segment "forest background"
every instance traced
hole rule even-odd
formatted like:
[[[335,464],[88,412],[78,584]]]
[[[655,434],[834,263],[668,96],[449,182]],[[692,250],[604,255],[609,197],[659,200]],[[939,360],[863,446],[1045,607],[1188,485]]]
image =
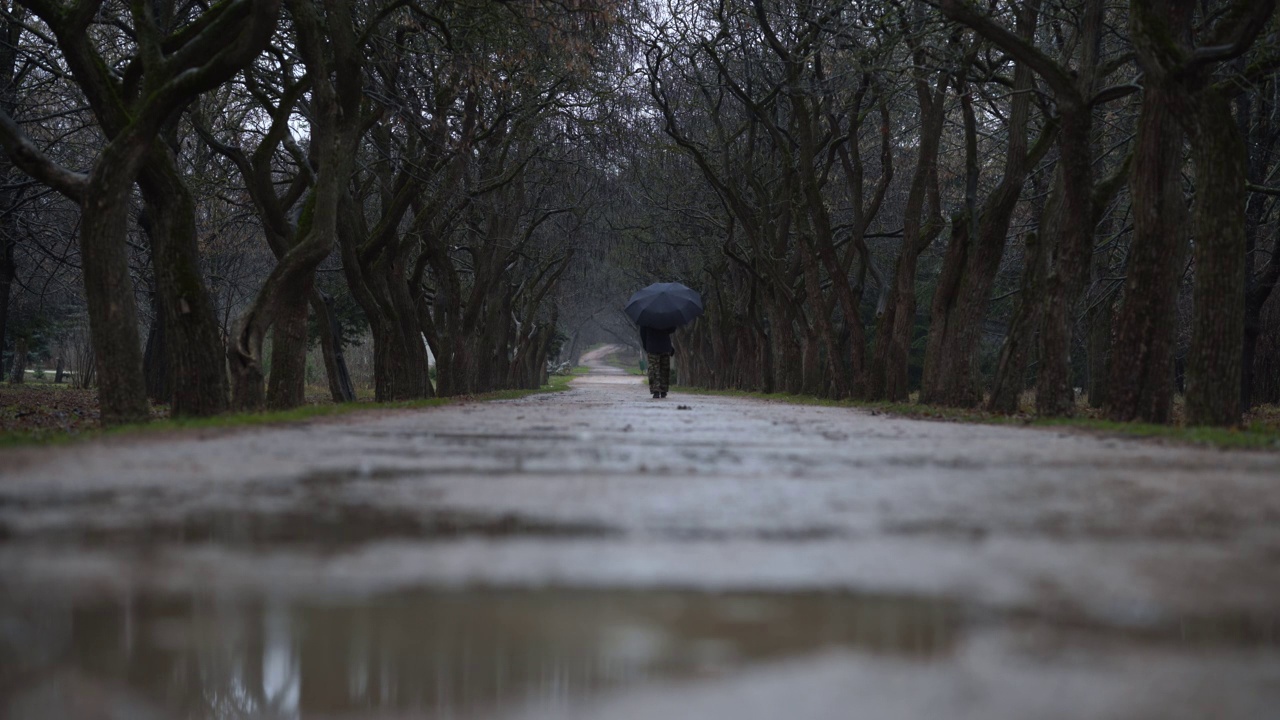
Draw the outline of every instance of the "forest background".
[[[636,343],[621,306],[632,291],[655,280],[678,280],[702,291],[708,313],[678,338],[680,381],[695,386],[1065,416],[1088,413],[1123,421],[1234,426],[1261,405],[1280,403],[1280,221],[1279,21],[1270,0],[872,0],[797,2],[682,0],[226,0],[219,2],[21,0],[0,3],[0,367],[11,386],[50,381],[32,403],[57,408],[48,386],[92,388],[98,407],[67,407],[109,425],[146,421],[158,408],[178,418],[296,407],[318,399],[400,401],[541,386],[549,364],[571,361],[596,342]],[[0,403],[17,418],[22,401]]]

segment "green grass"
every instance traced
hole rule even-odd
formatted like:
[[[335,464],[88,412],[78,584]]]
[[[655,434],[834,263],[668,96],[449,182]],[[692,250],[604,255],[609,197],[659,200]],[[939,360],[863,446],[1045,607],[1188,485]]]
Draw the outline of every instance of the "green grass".
[[[245,428],[259,426],[279,426],[299,423],[319,418],[385,410],[423,409],[464,403],[516,399],[538,394],[568,390],[571,376],[550,376],[548,384],[536,389],[505,390],[479,394],[382,403],[364,402],[310,404],[287,410],[238,413],[232,413],[204,418],[169,418],[108,428],[98,428],[81,432],[69,432],[56,428],[12,431],[0,433],[0,448],[34,445],[56,445],[84,440],[125,436],[141,436],[188,430]]]
[[[703,395],[749,398],[789,404],[852,408],[917,419],[1002,425],[1017,425],[1039,427],[1069,427],[1104,435],[1152,438],[1178,443],[1210,446],[1228,449],[1280,449],[1280,423],[1266,420],[1266,412],[1257,413],[1262,420],[1254,420],[1239,428],[1199,427],[1118,422],[1092,417],[1058,418],[1039,418],[1023,414],[1008,416],[978,410],[906,403],[834,400],[802,395],[677,387],[680,392]]]

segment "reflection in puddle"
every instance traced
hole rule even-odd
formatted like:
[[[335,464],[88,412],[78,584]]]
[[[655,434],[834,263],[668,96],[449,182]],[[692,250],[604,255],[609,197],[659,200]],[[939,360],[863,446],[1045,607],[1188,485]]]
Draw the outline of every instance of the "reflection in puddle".
[[[0,688],[68,673],[128,689],[182,717],[298,717],[403,712],[440,717],[477,717],[501,708],[558,706],[602,691],[655,679],[711,677],[753,662],[776,660],[835,647],[923,659],[950,651],[957,638],[959,617],[955,607],[942,601],[841,595],[781,595],[533,591],[495,592],[419,591],[360,601],[288,605],[268,600],[237,602],[215,599],[143,599],[78,607],[1,608]]]

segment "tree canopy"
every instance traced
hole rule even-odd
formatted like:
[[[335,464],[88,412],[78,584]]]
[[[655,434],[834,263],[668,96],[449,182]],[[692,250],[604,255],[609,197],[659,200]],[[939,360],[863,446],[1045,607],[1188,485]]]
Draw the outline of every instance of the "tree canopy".
[[[694,385],[1071,415],[1086,403],[1117,420],[1234,425],[1253,404],[1280,402],[1280,232],[1276,111],[1280,45],[1274,0],[646,0],[624,3],[601,0],[224,0],[220,3],[21,0],[4,3],[0,63],[0,342],[10,369],[63,356],[98,383],[104,424],[145,420],[152,402],[190,416],[305,403],[308,383],[321,383],[335,401],[351,401],[363,385],[384,401],[541,385],[550,363],[571,361],[593,341],[637,342],[621,307],[632,291],[654,281],[681,281],[703,292],[707,314],[676,338],[679,381]]]

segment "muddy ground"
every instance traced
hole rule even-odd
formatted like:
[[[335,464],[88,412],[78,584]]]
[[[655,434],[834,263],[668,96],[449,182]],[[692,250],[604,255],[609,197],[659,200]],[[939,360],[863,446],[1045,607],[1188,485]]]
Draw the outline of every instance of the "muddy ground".
[[[603,365],[604,349],[570,392],[509,401],[362,416],[232,434],[0,452],[0,718],[360,717],[519,718],[1270,718],[1280,706],[1280,455],[1190,448],[1053,430],[914,421],[849,410],[680,394],[652,401],[639,379]]]

